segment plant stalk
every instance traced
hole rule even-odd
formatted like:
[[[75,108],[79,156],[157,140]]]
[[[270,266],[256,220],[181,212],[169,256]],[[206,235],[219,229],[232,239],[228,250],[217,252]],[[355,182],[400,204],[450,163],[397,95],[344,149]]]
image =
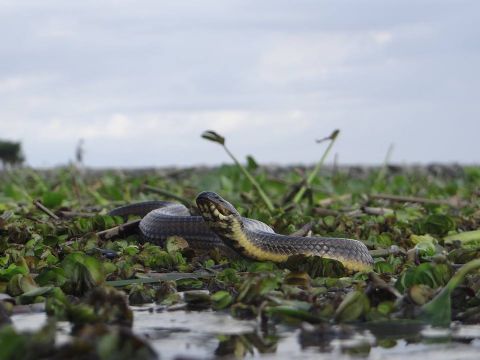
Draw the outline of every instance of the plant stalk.
[[[301,187],[294,197],[293,202],[296,204],[298,204],[304,195],[307,189],[311,184],[317,175],[319,171],[323,165],[325,160],[334,144],[337,137],[339,133],[339,130],[335,130],[329,138],[330,142],[328,146],[325,150],[321,158],[317,163],[315,167],[308,177],[306,181]]]
[[[272,202],[268,196],[262,189],[260,185],[255,179],[248,171],[236,158],[229,150],[226,146],[227,145],[222,144],[223,147],[227,153],[237,166],[241,169],[243,173],[256,189],[263,201],[271,213],[272,212],[274,211],[274,206]]]

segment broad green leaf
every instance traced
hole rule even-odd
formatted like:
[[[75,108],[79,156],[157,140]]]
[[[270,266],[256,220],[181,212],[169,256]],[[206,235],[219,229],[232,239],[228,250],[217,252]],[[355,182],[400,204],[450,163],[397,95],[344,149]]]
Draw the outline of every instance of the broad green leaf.
[[[446,264],[423,263],[417,266],[409,268],[403,272],[396,282],[395,287],[402,293],[408,288],[416,284],[422,284],[427,285],[432,288],[437,288],[446,284],[450,279],[452,275],[452,269]]]
[[[357,320],[361,316],[365,314],[369,310],[370,306],[369,300],[363,292],[356,290],[348,293],[340,304],[335,313],[335,320],[339,322],[349,322]]]
[[[471,231],[468,231],[460,233],[454,234],[449,235],[444,237],[444,240],[446,244],[451,244],[454,240],[460,241],[463,245],[467,244],[471,242],[480,242],[480,230],[475,230]]]
[[[211,299],[213,303],[213,307],[218,310],[223,309],[227,307],[233,302],[233,298],[229,292],[224,290],[221,290],[211,295]]]
[[[96,259],[90,256],[88,256],[82,253],[71,253],[62,261],[61,266],[63,269],[67,280],[62,288],[68,293],[79,295],[83,294],[90,289],[105,281],[101,263]]]
[[[451,322],[451,295],[455,288],[461,284],[468,273],[480,268],[480,259],[471,261],[461,267],[453,276],[447,284],[435,298],[422,307],[422,313],[419,315],[422,320],[426,321],[434,326],[449,326]]]
[[[61,192],[51,191],[43,194],[42,199],[42,203],[48,208],[56,208],[60,206],[64,200],[65,198],[65,194]]]

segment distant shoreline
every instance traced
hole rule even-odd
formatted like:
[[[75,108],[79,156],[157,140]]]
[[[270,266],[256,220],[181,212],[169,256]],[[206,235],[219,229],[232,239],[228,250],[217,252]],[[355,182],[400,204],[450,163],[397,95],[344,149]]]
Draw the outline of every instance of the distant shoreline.
[[[70,165],[51,167],[29,167],[27,166],[9,169],[0,169],[0,175],[21,169],[44,173],[54,172],[62,170],[74,169],[86,175],[95,175],[112,172],[117,173],[148,174],[152,173],[165,175],[167,176],[178,173],[188,173],[193,171],[203,173],[230,166],[235,167],[233,164],[187,166],[131,167],[99,167],[77,166],[72,164]],[[428,164],[391,164],[384,166],[388,174],[396,174],[408,172],[424,172],[436,175],[452,175],[457,176],[463,173],[464,169],[480,167],[480,164],[440,163],[432,163]],[[355,174],[369,173],[376,170],[382,169],[384,165],[335,165],[329,164],[322,167],[321,172],[328,174],[336,172]],[[296,170],[302,172],[311,169],[315,165],[305,164],[277,165],[274,164],[258,165],[258,171],[264,171],[271,174],[280,173]]]

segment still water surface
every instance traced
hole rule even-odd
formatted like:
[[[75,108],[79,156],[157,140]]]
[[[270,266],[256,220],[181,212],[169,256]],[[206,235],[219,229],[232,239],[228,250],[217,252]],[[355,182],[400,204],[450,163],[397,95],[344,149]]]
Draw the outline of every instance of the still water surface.
[[[306,324],[300,328],[292,328],[281,326],[262,330],[254,320],[237,320],[227,314],[209,311],[154,311],[152,307],[134,307],[134,332],[147,338],[162,359],[174,359],[187,357],[191,359],[208,359],[224,355],[266,359],[376,359],[443,360],[448,359],[480,359],[480,325],[453,326],[449,329],[435,329],[412,323],[378,324],[360,328],[349,326],[324,326],[316,327]],[[45,313],[32,313],[12,316],[15,327],[20,330],[36,330],[46,322]],[[57,341],[60,343],[68,340],[69,324],[60,322]]]

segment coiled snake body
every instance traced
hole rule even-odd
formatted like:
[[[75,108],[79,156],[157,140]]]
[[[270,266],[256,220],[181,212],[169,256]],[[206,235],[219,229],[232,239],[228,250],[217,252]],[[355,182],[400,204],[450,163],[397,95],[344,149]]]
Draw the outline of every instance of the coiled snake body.
[[[372,269],[373,260],[364,244],[360,241],[341,238],[309,237],[288,236],[277,234],[267,225],[259,221],[242,217],[232,205],[214,192],[202,192],[197,196],[196,203],[202,216],[192,216],[187,208],[183,204],[161,201],[154,201],[128,205],[113,210],[108,214],[116,216],[138,215],[143,217],[139,225],[142,235],[146,241],[161,244],[170,236],[179,236],[185,239],[192,248],[205,250],[216,248],[227,253],[233,250],[237,253],[252,259],[285,262],[289,256],[301,254],[308,256],[315,255],[340,261],[348,269],[355,271],[368,271]]]

